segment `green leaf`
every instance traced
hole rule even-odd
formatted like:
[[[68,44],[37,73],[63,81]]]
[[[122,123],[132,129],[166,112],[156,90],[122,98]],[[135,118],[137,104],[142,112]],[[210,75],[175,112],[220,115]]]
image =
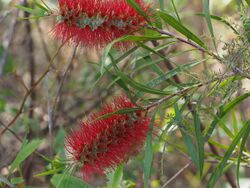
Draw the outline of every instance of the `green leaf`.
[[[59,152],[63,150],[64,148],[64,139],[66,135],[66,133],[64,129],[62,128],[61,127],[57,134],[55,139],[54,146],[54,150],[57,152]]]
[[[137,59],[134,63],[134,64],[139,67],[132,70],[133,75],[134,74],[138,74],[135,72],[138,72],[145,68],[149,67],[156,73],[163,78],[164,77],[164,73],[161,68],[157,65],[158,63],[162,62],[162,58],[161,58],[154,60],[150,57],[152,51],[156,51],[152,53],[154,53],[160,50],[161,49],[163,49],[168,46],[172,44],[174,42],[170,42],[168,43],[163,45],[156,48],[150,50],[150,52],[143,52]],[[115,83],[118,83],[119,81],[123,81],[119,78],[119,76],[112,75],[112,82],[107,86],[110,87]],[[186,51],[177,53],[174,55],[168,58],[165,59],[167,60],[176,57],[184,53],[189,52],[192,50],[188,50]],[[112,64],[110,64],[106,67],[105,68],[109,75],[110,74],[107,70],[111,68],[111,66],[115,66]],[[118,63],[120,58],[119,58],[113,62],[116,66]],[[186,85],[186,86],[190,86],[195,84],[191,84],[190,85]],[[168,79],[168,78],[165,79],[161,81],[164,81]],[[140,92],[140,95],[144,93]],[[154,86],[161,84],[159,83]],[[183,66],[183,69],[185,70]],[[100,76],[100,74],[97,75]],[[151,85],[146,85],[149,86]],[[180,67],[179,65],[178,67]],[[179,83],[178,85],[180,85]],[[153,85],[152,87],[154,87]],[[135,96],[137,96],[136,94]],[[139,65],[140,64],[142,65]]]
[[[174,9],[174,11],[176,15],[179,22],[181,23],[181,19],[180,18],[177,10],[175,5],[174,0],[171,0],[171,3]]]
[[[205,137],[205,141],[207,141],[211,136],[216,126],[227,113],[234,108],[234,107],[247,98],[250,97],[250,92],[246,93],[238,97],[229,103],[226,106],[222,106],[221,108],[212,122],[208,128],[208,130],[206,132]]]
[[[144,12],[141,6],[138,6],[140,5],[133,0],[126,0],[128,4],[136,10],[136,12],[137,12],[147,20],[147,22],[151,23],[150,22],[150,21],[147,14]]]
[[[151,67],[153,71],[155,71],[158,75],[162,75],[164,72],[162,70],[157,64],[161,63],[163,59],[161,57],[156,59],[151,59],[153,58],[149,56],[152,54],[146,52],[145,54],[149,54],[146,56],[142,55],[144,56],[138,57],[138,59],[133,63],[140,66],[136,67],[138,68],[133,69],[133,73],[141,71],[141,70],[146,68]],[[192,50],[188,50],[183,52],[179,52],[173,55],[166,58],[164,59],[167,60],[169,61],[172,58],[177,57],[187,52],[194,51]],[[149,59],[150,57],[150,61],[147,61],[147,59]],[[157,69],[156,67],[157,65]],[[141,63],[142,62],[144,63]]]
[[[146,68],[148,67],[152,69],[155,73],[159,75],[163,75],[164,73],[161,68],[157,65],[159,62],[163,62],[162,61],[161,57],[160,59],[153,60],[151,56],[148,56],[144,58],[139,61],[137,61],[135,62],[136,66],[138,64],[143,64],[141,65],[137,68],[133,69],[132,72],[134,74],[136,74],[136,72],[140,73],[141,70]]]
[[[101,116],[100,116],[94,120],[97,120],[95,121],[102,119],[109,118],[111,116],[119,114],[126,114],[131,113],[133,112],[142,109],[139,107],[135,108],[126,108],[119,110],[116,111],[111,113],[107,113]]]
[[[186,36],[189,39],[193,41],[202,47],[206,49],[207,49],[207,48],[202,40],[198,37],[192,32],[188,29],[172,16],[167,13],[162,11],[158,11],[159,16],[168,24],[174,28],[179,32]]]
[[[130,96],[130,92],[128,87],[127,86],[127,85],[124,81],[120,79],[120,77],[111,73],[110,71],[106,70],[106,72],[111,79],[113,80],[109,85],[107,88],[111,87],[112,84],[116,83],[122,88],[123,88],[127,95],[128,96]]]
[[[240,165],[242,154],[244,149],[250,134],[250,121],[248,121],[248,124],[244,125],[247,127],[244,133],[243,134],[241,143],[240,148],[239,155],[238,153],[237,168],[237,180],[239,183],[240,173],[239,175]]]
[[[222,144],[211,139],[209,139],[208,143],[209,141],[209,143],[214,145],[219,148],[227,150],[228,148],[228,146],[224,144]]]
[[[61,167],[59,168],[54,169],[47,171],[43,172],[35,175],[35,177],[47,176],[50,175],[55,174],[65,169],[65,167]]]
[[[106,48],[105,48],[103,53],[102,53],[100,65],[100,73],[99,73],[96,75],[97,79],[96,84],[95,82],[94,87],[101,79],[105,72],[105,70],[109,70],[112,65],[110,64],[107,66],[105,66],[105,63],[108,59],[108,55],[111,49],[114,44],[115,43],[112,43],[108,44]],[[135,47],[131,49],[126,52],[120,57],[116,60],[117,63],[121,61],[127,57],[137,49],[137,47],[136,49]]]
[[[149,47],[148,46],[143,44],[144,43],[137,42],[138,45],[143,48],[149,51],[150,52],[151,52],[157,55],[163,59],[165,60],[168,58],[166,57],[160,53],[154,50],[153,48]]]
[[[163,50],[167,49],[172,45],[176,43],[176,42],[173,38],[172,40],[168,40],[165,44],[160,45],[153,48],[147,52],[144,52],[141,54],[140,55],[138,58],[138,60],[143,59],[148,56],[149,56],[154,53],[155,54],[159,55],[157,54],[159,54],[160,57],[162,57],[162,53],[160,56],[160,53],[157,53],[161,50]],[[164,56],[163,60],[164,59],[166,59],[168,58]]]
[[[164,36],[139,36],[127,35],[129,36],[124,36],[117,39],[108,44],[104,50],[101,57],[101,61],[100,72],[102,76],[104,72],[104,67],[106,62],[107,62],[110,51],[115,43],[119,42],[134,41],[132,42],[140,41],[144,41],[155,40],[168,38],[170,37]],[[129,53],[124,57],[123,55],[123,59],[131,53],[135,51],[129,51]]]
[[[211,19],[213,19],[222,23],[229,27],[238,35],[239,35],[239,33],[229,22],[222,18],[218,16],[214,15],[210,15]],[[205,14],[203,13],[197,13],[196,15],[205,17]]]
[[[34,9],[20,5],[16,5],[15,7],[29,13],[34,15],[37,14],[37,11]]]
[[[177,67],[176,68],[169,71],[167,71],[167,72],[152,80],[147,83],[146,84],[147,87],[155,87],[161,83],[169,79],[178,74],[182,71],[188,69],[189,69],[197,65],[198,65],[203,62],[207,60],[206,59],[202,59],[204,60],[197,61],[187,64],[181,65]],[[136,97],[141,97],[143,95],[143,91],[142,93],[141,91],[136,93]]]
[[[56,174],[58,175],[54,175],[51,179],[51,182],[53,186],[55,186],[57,188],[91,188],[91,186],[86,183],[81,179],[74,177],[70,175],[64,174]]]
[[[131,97],[129,90],[126,83],[122,80],[117,77],[118,76],[111,73],[108,71],[107,71],[109,74],[113,79],[113,81],[115,81],[120,87],[124,89],[127,95],[127,96]],[[118,68],[114,62],[113,62],[114,60],[112,56],[110,54],[110,56],[112,63],[112,64],[116,71],[117,69],[118,71]],[[106,67],[103,68],[107,69]]]
[[[121,165],[119,165],[116,169],[114,173],[112,184],[112,188],[118,188],[120,182],[121,182],[123,174],[123,166]]]
[[[160,8],[162,10],[164,10],[164,0],[159,0]]]
[[[5,52],[6,54],[5,53],[6,57],[6,62],[4,64],[3,70],[3,74],[13,73],[12,72],[14,71],[15,65],[14,67],[14,62],[13,58],[9,53],[5,51],[4,47],[1,45],[0,46],[0,57],[1,59]],[[0,106],[0,112],[1,110],[1,104]]]
[[[146,93],[156,94],[161,95],[167,95],[168,93],[161,90],[157,90],[157,89],[150,88],[144,85],[137,82],[130,78],[121,71],[118,68],[111,55],[110,55],[113,66],[118,76],[127,84],[131,86],[140,91],[142,91]]]
[[[104,70],[105,64],[106,63],[108,59],[108,55],[110,51],[111,50],[113,45],[115,44],[116,40],[114,40],[114,41],[108,44],[105,48],[103,54],[102,52],[101,60],[100,64],[101,64],[100,68],[100,72],[101,76],[104,74]]]
[[[203,170],[204,162],[204,152],[205,154],[204,147],[204,140],[201,129],[201,124],[199,116],[197,112],[195,110],[194,115],[194,126],[195,130],[196,140],[198,146],[197,150],[198,148],[198,163],[196,164],[200,164],[198,166],[199,168],[200,176],[201,178]]]
[[[206,95],[209,96],[215,91],[219,88],[223,88],[225,86],[229,85],[235,81],[238,80],[242,79],[242,77],[238,75],[230,77],[229,77],[224,80],[220,82],[220,81],[216,81],[211,84],[211,85],[215,85],[219,82],[221,83],[219,83],[217,87],[212,87],[211,91]]]
[[[44,15],[39,15],[37,16],[32,16],[26,17],[18,18],[18,20],[28,20],[35,19],[36,20],[40,18],[44,17]]]
[[[237,132],[238,134],[239,128],[238,130],[238,125],[236,116],[235,111],[232,111],[232,115],[233,127],[235,135]]]
[[[20,5],[16,5],[15,7],[26,12],[30,13],[30,14],[35,16],[36,17],[44,17],[45,15],[45,11],[40,9],[34,9]]]
[[[42,142],[42,140],[37,139],[35,140],[30,141],[32,142],[26,143],[25,143],[17,155],[15,159],[12,163],[10,168],[10,172],[11,172],[15,169],[30,155],[37,149]]]
[[[5,62],[3,70],[4,74],[13,73],[15,69],[15,67],[13,59],[10,55],[9,57],[8,55],[6,63]]]
[[[246,2],[248,5],[249,7],[250,5],[250,0],[246,0]]]
[[[234,138],[230,146],[226,152],[222,159],[215,169],[211,175],[209,180],[208,183],[208,188],[214,188],[217,181],[223,173],[226,166],[227,166],[227,162],[230,158],[236,147],[238,143],[245,134],[247,132],[249,133],[250,129],[249,131],[250,123],[250,119],[249,121],[245,123],[243,127],[239,132]]]
[[[151,171],[153,157],[152,140],[152,136],[153,128],[155,120],[155,118],[156,112],[153,116],[153,117],[150,124],[150,128],[147,134],[146,142],[146,146],[144,162],[144,188],[148,188],[149,182]]]
[[[221,121],[219,125],[221,125],[219,127],[223,129],[223,130],[227,135],[228,136],[231,138],[234,138],[234,134],[232,132],[227,126],[227,124]]]
[[[175,120],[177,123],[179,129],[183,137],[183,140],[186,145],[186,147],[188,151],[188,153],[196,167],[199,168],[199,160],[198,160],[196,148],[194,144],[193,145],[192,137],[188,134],[187,134],[184,126],[183,126],[181,113],[177,105],[177,103],[175,103],[174,106],[176,117],[175,115]]]
[[[250,41],[250,19],[247,15],[243,14],[242,13],[240,20],[241,18],[241,22],[242,21],[245,32],[246,37],[247,36],[249,43]]]
[[[151,88],[144,85],[135,81],[124,74],[120,71],[117,72],[117,73],[120,77],[123,80],[128,84],[134,88],[140,91],[147,93],[155,94],[160,95],[168,95],[169,93],[164,91]]]
[[[209,8],[210,4],[210,0],[204,0],[204,11],[205,17],[208,27],[210,34],[212,38],[215,49],[217,50],[217,45],[216,45],[214,33],[212,24],[211,20],[210,11],[210,6]]]
[[[11,183],[15,185],[18,184],[24,183],[24,179],[21,177],[14,177],[16,178],[11,178]]]
[[[95,85],[94,83],[94,87],[101,79],[105,72],[105,70],[108,71],[114,65],[110,64],[106,66],[105,67],[105,63],[108,59],[108,55],[111,49],[111,47],[109,50],[107,49],[108,54],[106,54],[106,52],[102,54],[102,56],[100,64],[100,71],[96,76],[97,79]],[[131,54],[135,52],[138,48],[139,47],[133,47],[118,58],[114,61],[115,63],[116,64],[117,64],[123,60]],[[162,49],[164,49],[168,47],[169,45],[173,43],[173,41],[171,41],[171,42],[155,48],[153,49],[157,52]],[[151,52],[146,52],[148,53],[144,53],[138,60],[139,60],[151,54],[149,53]]]
[[[4,112],[5,111],[6,101],[1,99],[0,100],[0,112]]]
[[[44,6],[36,1],[37,0],[32,0],[35,5],[39,8],[45,12],[49,12],[49,8]]]
[[[228,124],[225,120],[224,122],[225,118],[222,118],[220,122],[217,124],[219,124],[219,128],[223,129],[223,130],[229,138],[233,139],[234,138],[234,134],[232,130],[231,129],[231,125],[228,126]],[[214,119],[217,118],[215,114],[214,116],[214,114],[209,112],[209,116],[210,114]],[[206,132],[205,130],[204,132]]]

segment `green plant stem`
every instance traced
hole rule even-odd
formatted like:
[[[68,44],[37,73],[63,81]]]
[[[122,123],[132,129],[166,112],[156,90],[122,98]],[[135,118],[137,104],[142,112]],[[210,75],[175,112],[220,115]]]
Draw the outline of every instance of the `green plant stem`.
[[[168,31],[162,30],[152,26],[147,25],[143,26],[148,29],[150,29],[156,31],[161,34],[164,35],[166,35],[174,38],[181,42],[189,45],[197,49],[203,53],[205,53],[219,61],[221,61],[221,58],[215,54],[201,47],[195,43],[189,40],[178,36],[173,33],[172,33]]]
[[[222,60],[217,56],[215,54],[211,53],[204,49],[192,42],[174,35],[174,34],[160,30],[160,29],[149,26],[145,26],[149,29],[151,29],[159,32],[159,33],[167,35],[175,38],[180,41],[190,45],[196,48],[202,52],[207,54],[211,56],[220,61]],[[225,176],[228,182],[231,186],[233,188],[237,188],[237,185],[234,179],[232,171],[229,170],[225,172]],[[213,154],[218,155],[219,155],[219,153],[217,149],[213,144],[209,143],[208,144]],[[148,108],[148,109],[158,105],[162,103],[167,100],[169,96],[162,98],[159,102],[158,100],[158,104],[152,105]],[[190,112],[194,115],[194,109],[195,111],[193,104],[190,102],[188,102],[188,108]],[[169,67],[173,66],[172,65],[170,61],[164,61],[165,64],[171,64],[167,66]],[[177,75],[178,79],[175,79],[175,80],[177,84],[181,84],[181,81]],[[159,51],[163,56],[167,56],[166,55],[164,50]],[[189,90],[185,90],[180,94],[184,95],[187,91],[191,90],[188,88]],[[204,125],[201,124],[201,130],[203,130],[205,129]],[[200,87],[204,84],[198,84],[199,88]],[[153,44],[155,47],[157,46],[153,43]],[[185,95],[184,98],[186,99]],[[175,94],[174,96],[176,96]]]
[[[197,85],[187,88],[180,90],[170,95],[164,97],[148,105],[143,107],[146,110],[151,110],[156,107],[160,105],[166,101],[171,99],[176,96],[185,96],[185,94],[186,94],[190,91],[194,89],[198,89],[199,88],[210,84],[214,82],[219,80],[222,81],[225,79],[229,78],[230,77],[236,76],[236,73],[233,73],[232,71],[232,73],[224,75],[222,76],[224,77],[218,77],[206,82],[197,84]]]

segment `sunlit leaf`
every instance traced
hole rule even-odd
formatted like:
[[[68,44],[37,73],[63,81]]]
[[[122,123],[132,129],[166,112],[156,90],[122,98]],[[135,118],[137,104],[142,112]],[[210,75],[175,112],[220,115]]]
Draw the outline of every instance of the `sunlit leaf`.
[[[30,155],[37,149],[42,142],[42,140],[37,139],[35,140],[30,141],[32,142],[26,143],[24,144],[14,160],[11,165],[10,171],[12,171],[16,168]]]

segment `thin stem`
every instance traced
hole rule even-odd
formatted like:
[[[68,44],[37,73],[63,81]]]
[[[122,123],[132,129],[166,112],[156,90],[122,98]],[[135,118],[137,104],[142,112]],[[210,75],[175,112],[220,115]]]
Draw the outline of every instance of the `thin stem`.
[[[210,55],[216,59],[220,61],[222,60],[217,56],[214,54],[209,52],[192,42],[174,35],[172,33],[160,30],[160,29],[149,26],[145,26],[148,28],[159,32],[159,33],[167,35],[175,38],[180,41],[190,45],[196,48],[202,52]],[[233,188],[237,188],[237,185],[234,179],[232,171],[229,170],[225,172],[225,176],[228,182],[231,186]],[[161,104],[165,101],[168,100],[169,96],[166,96],[158,101],[156,104],[153,104],[147,108],[149,109]],[[214,154],[219,155],[219,153],[216,147],[210,143],[208,143],[210,149]],[[195,111],[193,104],[190,102],[188,102],[188,108],[190,112],[194,115],[194,109]],[[176,83],[180,85],[181,81],[177,75],[178,79],[176,79]],[[181,91],[181,94],[184,94],[191,89],[189,87],[189,90],[185,91],[186,90]],[[160,51],[159,53],[160,53],[165,56],[167,56],[166,55],[164,51]],[[201,128],[202,132],[205,128],[204,125],[201,124]],[[170,61],[164,62],[170,65],[168,66],[172,66]],[[198,84],[198,87],[201,87],[202,85],[203,84]],[[187,100],[186,96],[184,96],[184,99]],[[172,97],[177,95],[176,94],[172,96]],[[236,74],[234,73],[233,73],[234,75]],[[171,68],[170,70],[172,70]],[[155,47],[155,44],[154,45]]]
[[[161,187],[164,188],[166,187],[174,180],[186,169],[191,165],[191,162],[188,163],[182,168],[174,175]]]
[[[149,29],[159,32],[161,34],[169,36],[174,38],[181,42],[182,42],[191,46],[197,49],[203,53],[205,53],[211,56],[219,61],[221,61],[221,58],[213,53],[201,47],[195,43],[191,41],[184,38],[182,38],[176,35],[175,34],[168,31],[162,30],[149,25],[145,25],[144,27],[148,29]]]
[[[235,73],[232,73],[228,74],[222,76],[224,77],[218,77],[203,83],[200,83],[194,86],[180,90],[170,95],[164,97],[148,105],[143,107],[146,111],[151,110],[156,107],[162,104],[166,101],[172,99],[174,97],[179,96],[183,96],[189,92],[190,91],[194,89],[196,89],[210,84],[214,82],[220,80],[218,81],[222,81],[228,78],[236,75]]]
[[[34,85],[29,89],[28,90],[24,96],[23,100],[22,101],[18,111],[11,121],[7,125],[1,132],[0,135],[0,140],[2,136],[12,125],[13,125],[21,114],[25,104],[28,98],[33,91],[39,84],[44,78],[50,70],[50,69],[54,63],[54,61],[60,50],[64,45],[64,42],[57,50],[56,52],[50,61],[50,62],[47,67],[47,68],[44,73],[40,76],[36,82],[34,82]]]

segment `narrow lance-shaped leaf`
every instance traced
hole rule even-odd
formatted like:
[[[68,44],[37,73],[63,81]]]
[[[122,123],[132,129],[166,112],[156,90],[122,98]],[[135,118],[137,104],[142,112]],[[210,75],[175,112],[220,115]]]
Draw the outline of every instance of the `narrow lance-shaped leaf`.
[[[71,176],[73,175],[63,174],[58,174],[54,175],[51,179],[51,181],[52,185],[56,187],[57,188],[69,188],[73,187],[78,188],[92,188],[91,186],[86,183],[81,179]]]
[[[49,12],[49,8],[45,3],[44,5],[46,6],[44,6],[36,1],[37,0],[32,0],[35,5],[39,8],[46,12]]]
[[[133,0],[126,0],[128,4],[134,8],[140,15],[144,17],[147,21],[148,22],[150,23],[150,20],[148,16],[138,4]]]
[[[120,42],[133,41],[131,42],[143,41],[156,40],[169,38],[170,37],[162,36],[135,36],[127,35],[129,36],[124,36],[117,39],[108,44],[105,48],[103,54],[102,52],[101,61],[100,65],[101,63],[100,70],[101,76],[103,75],[104,71],[104,67],[106,62],[107,62],[109,55],[110,52],[115,43]],[[123,59],[127,56],[134,52],[135,51],[129,51]]]
[[[201,129],[201,124],[198,113],[196,112],[194,112],[194,126],[195,130],[196,140],[198,146],[197,150],[198,148],[198,160],[200,176],[202,176],[203,169],[204,163],[204,152],[205,154],[204,147],[204,140]]]
[[[189,69],[197,65],[198,65],[203,62],[207,60],[199,60],[201,61],[197,61],[187,64],[181,65],[177,67],[176,68],[169,71],[150,81],[147,83],[146,84],[147,87],[155,87],[161,83],[171,78],[181,72],[182,70]],[[142,93],[141,91],[136,93],[136,97],[138,97],[142,96],[143,92]]]
[[[112,184],[112,188],[116,188],[119,187],[119,184],[122,179],[123,173],[123,165],[119,165],[121,166],[118,166],[114,173]]]
[[[146,86],[142,84],[137,82],[125,75],[120,71],[116,73],[118,73],[118,74],[121,78],[123,80],[128,84],[138,90],[143,92],[148,93],[160,95],[167,95],[170,93],[168,92],[164,92],[166,91],[159,90],[152,88]]]
[[[186,145],[188,152],[188,153],[190,156],[193,162],[196,166],[198,169],[199,167],[199,163],[197,155],[197,151],[195,145],[193,144],[192,137],[188,134],[187,134],[184,126],[183,125],[182,120],[183,122],[180,111],[176,103],[175,103],[174,107],[176,116],[175,119],[179,128],[180,131],[183,137],[183,140]]]
[[[227,162],[231,156],[235,149],[237,145],[240,141],[243,136],[244,136],[245,132],[250,131],[248,130],[250,125],[250,120],[246,122],[243,127],[239,132],[234,138],[230,146],[226,152],[224,156],[213,172],[208,182],[208,188],[214,188],[217,181],[223,173],[225,168],[226,168],[227,164]]]
[[[162,10],[164,10],[164,0],[159,0],[160,8]]]
[[[205,136],[205,141],[207,141],[211,136],[215,128],[219,121],[221,121],[222,118],[232,109],[238,104],[247,98],[250,97],[250,92],[249,92],[247,93],[246,93],[238,97],[229,103],[220,110],[217,114],[217,115],[212,122],[208,128],[208,130],[206,132],[204,138]]]
[[[210,35],[212,38],[215,49],[217,50],[217,46],[215,40],[214,32],[211,20],[210,11],[210,0],[204,0],[204,12],[206,20],[210,34]]]
[[[151,121],[150,128],[147,135],[146,144],[146,148],[144,162],[144,188],[148,188],[150,175],[151,171],[153,157],[152,140],[152,135],[153,127],[155,119],[155,114],[154,114],[152,119]]]
[[[245,0],[248,5],[249,7],[250,5],[250,0]]]
[[[241,146],[240,144],[240,149],[238,157],[237,166],[237,181],[239,182],[240,175],[239,170],[240,172],[240,165],[242,154],[248,139],[250,134],[250,121],[245,131],[243,136],[242,137]]]
[[[188,29],[172,16],[167,13],[162,11],[158,11],[159,16],[168,24],[171,26],[179,32],[184,35],[189,39],[193,41],[202,47],[206,49],[207,48],[202,40],[198,37],[192,32]]]
[[[171,0],[171,3],[174,9],[174,11],[176,15],[179,22],[181,23],[181,20],[178,13],[176,6],[174,2],[174,0]]]
[[[235,33],[238,35],[239,35],[239,32],[230,24],[232,23],[230,23],[224,19],[218,16],[214,15],[210,15],[211,19],[218,21],[222,23],[231,28],[234,32]],[[205,17],[205,14],[203,13],[197,13],[196,15]]]
[[[17,155],[14,161],[12,162],[10,170],[11,172],[16,168],[30,155],[38,148],[42,141],[42,140],[37,139],[35,140],[30,141],[32,142],[26,143],[25,143]]]
[[[170,93],[165,92],[164,91],[151,88],[148,87],[142,84],[137,82],[130,78],[121,71],[119,69],[116,65],[114,61],[113,63],[113,59],[111,55],[110,55],[112,62],[112,63],[114,66],[116,72],[119,77],[120,75],[120,77],[123,81],[136,89],[139,89],[137,90],[142,91],[146,93],[156,94],[161,95],[166,95]]]

